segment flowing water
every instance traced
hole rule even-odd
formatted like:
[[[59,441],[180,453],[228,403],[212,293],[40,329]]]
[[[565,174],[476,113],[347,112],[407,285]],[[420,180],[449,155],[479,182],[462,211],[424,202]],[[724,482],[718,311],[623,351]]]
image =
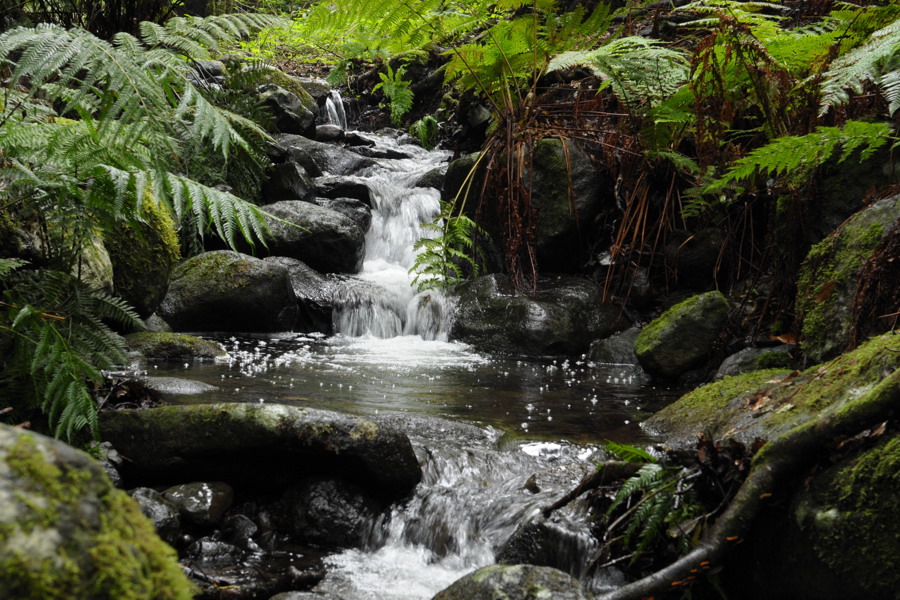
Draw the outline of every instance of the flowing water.
[[[366,546],[328,557],[329,574],[317,589],[351,600],[425,600],[469,571],[489,563],[516,528],[577,484],[601,457],[597,444],[606,438],[640,444],[651,441],[638,425],[641,419],[673,399],[677,392],[644,386],[626,365],[596,365],[582,358],[523,359],[484,356],[462,344],[446,341],[452,307],[438,292],[415,293],[408,272],[414,261],[413,243],[422,235],[421,224],[432,220],[440,209],[437,190],[412,187],[417,177],[447,159],[446,153],[430,152],[383,137],[378,144],[411,154],[409,159],[379,160],[379,166],[361,175],[373,194],[373,215],[362,273],[346,280],[337,293],[333,336],[288,333],[218,337],[229,352],[229,360],[212,364],[150,365],[149,376],[185,378],[206,384],[178,396],[178,402],[274,402],[354,413],[395,425],[408,433],[424,467],[424,478],[413,497],[374,524]],[[588,576],[586,564],[594,546],[576,507],[558,512],[548,525],[559,530],[559,553],[565,566],[596,590],[614,583],[609,574]],[[332,102],[327,114],[336,113],[340,102]]]

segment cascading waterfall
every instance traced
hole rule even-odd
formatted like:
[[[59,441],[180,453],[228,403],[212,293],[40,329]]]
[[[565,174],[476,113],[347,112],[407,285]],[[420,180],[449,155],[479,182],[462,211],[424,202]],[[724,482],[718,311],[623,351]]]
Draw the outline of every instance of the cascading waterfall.
[[[414,187],[416,180],[447,157],[445,152],[429,152],[415,146],[405,145],[400,147],[404,153],[413,154],[413,158],[397,159],[383,159],[359,179],[370,188],[372,200],[372,223],[367,233],[363,269],[357,276],[344,280],[335,296],[333,319],[335,332],[350,337],[369,336],[383,338],[402,336],[419,336],[425,340],[447,341],[448,301],[437,291],[415,292],[409,271],[415,260],[414,243],[426,233],[420,225],[432,221],[440,212],[440,194],[436,189]],[[398,147],[394,140],[380,139],[379,144]]]
[[[331,90],[325,101],[325,110],[327,122],[337,126],[344,130],[348,128],[347,118],[341,94],[336,90]]]

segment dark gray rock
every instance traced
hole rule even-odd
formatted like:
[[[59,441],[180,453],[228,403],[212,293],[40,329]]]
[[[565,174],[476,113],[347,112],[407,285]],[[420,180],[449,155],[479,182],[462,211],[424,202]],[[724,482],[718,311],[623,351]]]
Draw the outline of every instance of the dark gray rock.
[[[161,538],[172,546],[177,546],[181,533],[181,518],[178,509],[158,491],[150,488],[141,487],[132,490],[128,493],[138,504],[142,513],[151,520]]]
[[[497,563],[509,565],[522,564],[545,566],[565,571],[578,568],[584,561],[583,557],[591,551],[584,537],[572,532],[570,528],[560,526],[551,519],[537,517],[521,524],[504,544],[495,557]]]
[[[145,319],[144,324],[147,331],[158,333],[172,333],[172,328],[164,320],[155,313]]]
[[[745,348],[726,358],[719,367],[713,379],[719,380],[727,376],[733,376],[761,369],[788,367],[791,360],[789,354],[793,347],[789,345],[779,345],[781,346],[759,348],[753,347]]]
[[[326,547],[358,547],[364,541],[364,537],[381,508],[376,502],[359,487],[340,481],[326,479],[307,482],[288,491],[285,502],[289,515],[291,533],[299,540]]]
[[[310,202],[314,200],[316,196],[315,184],[301,165],[294,162],[287,162],[275,165],[269,170],[268,178],[262,186],[261,195],[263,203],[271,203],[283,200],[298,200]]]
[[[211,564],[234,563],[243,556],[243,551],[239,548],[226,542],[210,537],[203,537],[190,545],[187,549],[187,554],[196,561],[204,563],[204,566]]]
[[[165,406],[141,411],[110,411],[101,415],[101,433],[130,460],[123,468],[124,479],[140,477],[141,481],[166,480],[218,479],[227,481],[238,490],[242,486],[275,486],[297,482],[312,476],[325,475],[351,481],[382,498],[394,499],[407,495],[421,478],[421,471],[408,438],[399,431],[356,417],[324,411],[272,404],[256,405],[226,403],[206,405]]]
[[[267,247],[259,249],[260,254],[271,256],[285,256],[301,260],[317,271],[328,273],[357,273],[362,265],[365,239],[365,234],[356,222],[341,213],[306,202],[294,201],[283,201],[267,205],[261,209],[281,220],[268,219],[269,232],[267,238]]]
[[[432,600],[494,600],[503,599],[528,600],[587,600],[591,597],[584,589],[580,582],[564,572],[550,567],[526,565],[492,565],[480,569],[462,578],[434,596]]]
[[[268,145],[267,152],[269,157],[273,163],[279,163],[291,161],[295,162],[304,168],[311,177],[319,177],[323,175],[322,169],[312,156],[306,151],[300,142],[293,144],[292,141],[303,140],[307,139],[302,136],[291,134],[282,134],[276,138],[277,141]]]
[[[714,291],[692,297],[672,307],[644,328],[636,340],[634,347],[635,353],[643,368],[653,376],[670,379],[678,377],[693,369],[700,367],[711,353],[712,346],[727,321],[730,308],[728,301],[721,292]]]
[[[300,165],[304,165],[309,173],[315,176],[315,171],[307,167],[304,163],[306,157],[317,165],[319,172],[333,175],[351,175],[376,164],[374,160],[360,155],[342,147],[320,142],[298,135],[282,135],[277,138],[279,143],[287,149]]]
[[[260,87],[260,98],[273,114],[275,130],[281,133],[314,136],[317,115],[310,110],[297,95],[279,86],[272,84],[267,84]]]
[[[318,101],[328,96],[333,88],[326,80],[312,77],[294,76],[293,79],[299,83],[302,87],[314,100]]]
[[[615,365],[622,368],[622,373],[621,377],[637,383],[642,383],[648,381],[649,377],[640,364],[634,352],[634,344],[641,331],[639,327],[634,327],[612,335],[608,338],[597,340],[591,343],[587,356],[590,361],[607,365]]]
[[[480,350],[531,356],[566,354],[577,355],[586,352],[594,339],[606,337],[628,326],[619,307],[602,302],[602,290],[597,284],[581,278],[566,278],[542,279],[535,294],[517,293],[508,278],[502,275],[488,275],[463,284],[455,292],[458,298],[457,310],[450,337],[470,344]]]
[[[317,198],[314,203],[324,208],[335,211],[352,219],[360,228],[364,233],[368,231],[372,220],[372,212],[370,207],[362,201],[352,198],[342,198]]]
[[[330,123],[316,125],[315,136],[316,141],[329,143],[333,143],[342,141],[345,135],[343,130],[337,125]]]
[[[178,511],[184,520],[200,526],[215,526],[221,521],[226,511],[231,507],[234,497],[234,490],[226,482],[193,482],[170,487],[162,494]]]
[[[694,232],[680,230],[672,232],[668,242],[663,249],[667,270],[674,275],[680,287],[700,291],[707,290],[714,286],[717,275],[725,266],[723,262],[722,249],[726,242],[724,232],[718,228],[709,228]]]
[[[444,185],[444,180],[448,169],[448,165],[441,165],[430,170],[425,173],[414,183],[414,187],[435,188],[433,189],[442,190]]]
[[[278,264],[286,268],[290,274],[290,278],[297,301],[298,311],[294,327],[295,331],[307,333],[314,332],[330,333],[332,329],[333,291],[335,284],[332,280],[325,277],[301,261],[287,257],[269,257],[264,260]]]
[[[176,331],[233,331],[266,332],[291,330],[296,316],[297,308],[289,273],[285,267],[231,251],[223,250],[200,254],[179,265],[170,284],[168,293],[160,306],[159,313]]]
[[[317,178],[315,182],[317,194],[322,197],[331,198],[352,198],[358,200],[371,207],[372,205],[372,195],[371,190],[363,178],[348,176],[325,176]]]
[[[365,157],[380,159],[407,159],[412,158],[412,154],[392,148],[388,148],[369,146],[355,146],[350,148],[352,151]]]
[[[532,154],[533,175],[531,180],[532,204],[537,213],[536,232],[536,246],[538,263],[543,272],[573,272],[579,270],[585,262],[577,257],[586,257],[587,232],[591,229],[594,219],[603,211],[615,211],[615,203],[608,192],[613,186],[601,178],[588,155],[573,142],[567,141],[564,148],[560,139],[542,139],[536,146]]]

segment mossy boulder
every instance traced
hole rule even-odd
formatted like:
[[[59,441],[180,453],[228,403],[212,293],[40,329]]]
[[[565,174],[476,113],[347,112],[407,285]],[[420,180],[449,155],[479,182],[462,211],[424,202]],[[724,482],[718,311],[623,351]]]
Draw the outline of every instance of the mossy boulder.
[[[853,302],[860,282],[860,274],[866,261],[900,217],[900,194],[878,202],[854,215],[831,235],[814,246],[807,255],[799,275],[796,309],[802,335],[801,347],[810,361],[817,362],[831,358],[848,347],[853,326],[852,317]]]
[[[586,600],[591,597],[585,590],[580,582],[566,573],[550,567],[527,565],[490,565],[482,568],[458,580],[450,586],[434,596],[432,600],[495,600],[502,599],[531,600]]]
[[[227,353],[223,346],[216,342],[185,334],[158,332],[139,332],[125,336],[127,349],[138,352],[148,359],[167,360],[172,361],[179,360],[213,360],[227,357]]]
[[[713,291],[689,298],[673,306],[645,327],[635,341],[634,351],[642,367],[653,376],[668,379],[674,379],[693,369],[701,367],[709,356],[712,346],[727,321],[730,308],[728,301],[721,292]]]
[[[811,367],[802,372],[791,372],[787,369],[768,369],[725,378],[694,390],[655,414],[643,423],[643,427],[665,438],[672,445],[693,445],[697,434],[704,433],[714,439],[730,437],[749,445],[757,439],[771,439],[810,419],[829,407],[846,403],[871,389],[884,378],[884,374],[900,367],[900,335],[885,334],[872,339],[855,350],[828,363]]]
[[[788,599],[842,600],[848,598],[865,598],[873,600],[894,600],[900,587],[900,521],[895,516],[900,500],[900,436],[896,432],[886,435],[872,447],[849,455],[812,477],[808,484],[796,492],[786,512],[766,519],[762,533],[751,540],[746,552],[764,558],[753,583],[757,589],[778,590],[777,594],[765,594],[774,600]],[[771,544],[774,535],[781,543]]]
[[[176,331],[218,331],[269,332],[291,330],[296,316],[297,307],[289,273],[283,266],[231,251],[224,250],[204,253],[191,258],[177,267],[170,283],[168,292],[157,313]]]
[[[130,226],[106,232],[105,241],[111,259],[114,292],[131,304],[142,318],[146,319],[157,310],[167,291],[170,277],[180,257],[179,243],[175,225],[169,213],[148,196],[143,203],[142,220]]]
[[[478,278],[459,286],[455,292],[458,302],[450,336],[484,351],[530,356],[555,355],[578,355],[586,352],[593,340],[608,336],[628,326],[619,307],[602,301],[602,289],[596,284],[583,278],[567,277],[540,280],[536,293],[518,293],[507,276],[494,274]]]
[[[392,428],[377,425],[362,418],[324,411],[274,404],[254,405],[235,403],[202,405],[167,406],[141,411],[110,411],[101,415],[101,435],[130,461],[121,468],[124,482],[220,480],[231,484],[238,494],[242,488],[279,487],[313,476],[325,475],[353,482],[381,497],[396,499],[409,493],[421,478],[421,470],[407,435]]]
[[[25,431],[0,425],[0,597],[21,600],[107,599],[112,600],[191,600],[195,591],[182,572],[173,549],[159,539],[151,522],[142,514],[137,504],[122,491],[115,489],[99,465],[87,455],[58,441]]]

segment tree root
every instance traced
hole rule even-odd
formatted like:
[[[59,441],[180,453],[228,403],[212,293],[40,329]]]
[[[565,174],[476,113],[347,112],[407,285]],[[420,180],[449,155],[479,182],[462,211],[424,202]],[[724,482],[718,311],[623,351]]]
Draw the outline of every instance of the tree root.
[[[824,412],[814,419],[799,425],[764,445],[754,458],[752,469],[731,503],[698,545],[690,552],[673,563],[644,578],[597,597],[597,600],[639,600],[687,585],[705,570],[721,561],[733,543],[740,541],[749,529],[756,516],[776,490],[783,486],[815,460],[821,450],[826,450],[840,440],[888,419],[900,408],[900,370],[894,370],[868,393]]]
[[[597,470],[583,477],[582,482],[554,503],[543,508],[542,513],[544,518],[548,517],[551,513],[565,506],[584,493],[602,486],[618,479],[625,479],[635,474],[643,464],[638,463],[619,461],[608,461],[598,465]]]

